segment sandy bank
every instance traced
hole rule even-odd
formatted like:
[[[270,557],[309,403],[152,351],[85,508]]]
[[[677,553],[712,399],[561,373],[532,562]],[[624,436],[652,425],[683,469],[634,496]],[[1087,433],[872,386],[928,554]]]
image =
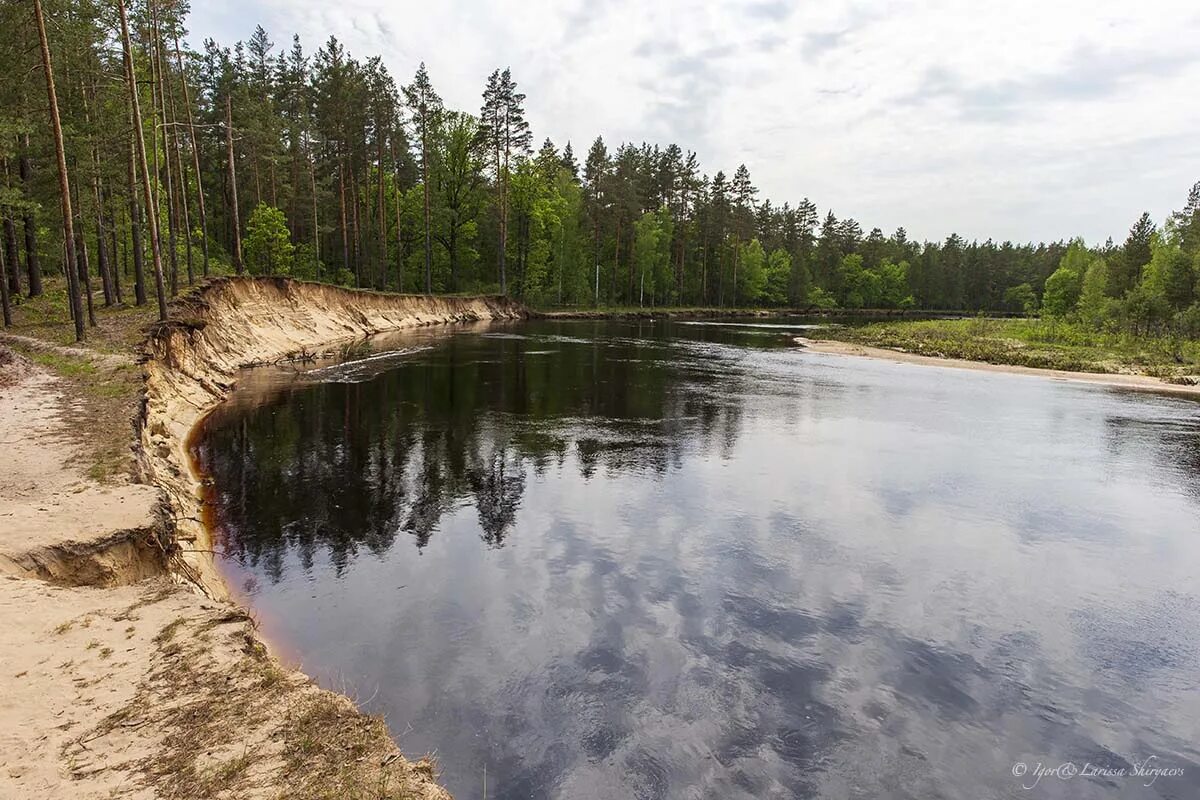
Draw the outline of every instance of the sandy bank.
[[[503,299],[390,296],[285,280],[219,279],[173,304],[171,321],[153,326],[140,357],[146,387],[136,416],[134,449],[142,483],[98,484],[82,472],[88,432],[60,378],[19,358],[0,366],[0,435],[9,465],[0,474],[0,615],[5,621],[5,643],[0,650],[0,796],[30,798],[378,797],[448,800],[428,760],[407,761],[389,738],[382,721],[361,714],[349,699],[316,687],[306,676],[283,667],[268,654],[249,615],[228,600],[212,561],[208,534],[201,522],[201,486],[188,457],[187,440],[196,422],[233,390],[241,367],[406,327],[523,317],[523,307]],[[116,358],[81,350],[78,357]]]
[[[387,295],[277,278],[218,279],[173,304],[170,321],[154,326],[143,348],[145,395],[139,420],[137,455],[141,480],[165,491],[176,520],[173,567],[205,588],[213,596],[225,596],[225,589],[214,570],[208,533],[202,522],[200,477],[196,474],[188,452],[188,441],[195,424],[233,390],[239,369],[254,364],[269,363],[292,354],[361,339],[381,332],[421,326],[525,317],[524,307],[504,297],[467,298]]]
[[[930,356],[919,355],[902,351],[831,340],[819,340],[796,336],[794,342],[812,352],[876,358],[904,363],[1013,374],[1030,375],[1057,380],[1101,385],[1137,391],[1179,395],[1200,398],[1200,386],[1194,385],[1173,384],[1151,376],[1133,374],[1076,372]]]

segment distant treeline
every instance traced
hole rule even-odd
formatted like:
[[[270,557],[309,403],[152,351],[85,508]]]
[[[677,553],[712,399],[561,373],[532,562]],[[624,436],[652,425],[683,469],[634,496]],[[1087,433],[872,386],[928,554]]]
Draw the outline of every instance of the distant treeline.
[[[672,145],[591,142],[580,159],[571,142],[534,144],[515,79],[506,68],[486,78],[478,111],[446,109],[423,63],[408,84],[398,85],[378,57],[355,60],[334,37],[309,56],[294,36],[290,47],[277,48],[263,28],[229,48],[208,40],[199,54],[184,44],[186,1],[39,0],[0,6],[0,147],[5,179],[0,195],[7,287],[12,294],[40,292],[40,272],[74,258],[81,316],[97,280],[105,303],[147,302],[161,269],[163,297],[212,272],[280,273],[362,287],[425,292],[503,292],[543,306],[797,306],[1039,311],[1147,326],[1174,325],[1195,300],[1200,253],[1200,183],[1190,191],[1184,209],[1158,225],[1144,214],[1120,244],[969,242],[954,234],[939,242],[912,242],[902,228],[889,235],[819,208],[807,198],[778,204],[759,196],[746,166],[706,174],[694,153]],[[59,175],[55,121],[46,99],[50,71],[55,78],[65,174]],[[48,47],[40,49],[38,15],[43,11]]]

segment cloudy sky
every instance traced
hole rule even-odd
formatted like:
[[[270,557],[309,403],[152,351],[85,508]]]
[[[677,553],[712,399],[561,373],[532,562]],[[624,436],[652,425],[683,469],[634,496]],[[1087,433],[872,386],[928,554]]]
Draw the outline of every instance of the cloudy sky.
[[[522,92],[536,140],[571,141],[581,155],[598,133],[612,146],[624,140],[677,144],[697,152],[706,173],[746,164],[763,195],[777,203],[809,196],[819,207],[889,231],[903,224],[913,237],[938,239],[954,230],[970,238],[1037,240],[1083,235],[1090,240],[1120,239],[1143,209],[1158,219],[1182,205],[1191,184],[1200,179],[1200,5],[1191,0],[940,0],[876,2],[758,0],[694,3],[678,0],[252,0],[193,0],[192,44],[211,36],[228,45],[262,24],[282,49],[296,32],[310,52],[333,33],[360,59],[379,53],[397,80],[407,82],[421,59],[448,105],[477,112],[484,79],[496,66],[510,66]]]

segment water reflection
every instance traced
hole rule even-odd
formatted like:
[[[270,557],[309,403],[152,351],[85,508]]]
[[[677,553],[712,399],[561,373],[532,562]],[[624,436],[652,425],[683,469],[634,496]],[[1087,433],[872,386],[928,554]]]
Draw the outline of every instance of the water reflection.
[[[479,797],[486,763],[490,797],[1027,797],[1012,766],[1068,761],[1126,768],[1152,755],[1185,774],[1154,781],[1095,777],[1039,783],[1038,797],[1186,797],[1200,789],[1197,539],[1200,416],[1194,403],[1021,378],[805,354],[786,348],[786,329],[622,323],[537,323],[406,341],[407,354],[320,373],[321,380],[228,408],[210,419],[198,452],[215,485],[214,514],[231,575],[257,580],[256,608],[310,670],[373,697],[409,752],[437,750],[457,798]]]

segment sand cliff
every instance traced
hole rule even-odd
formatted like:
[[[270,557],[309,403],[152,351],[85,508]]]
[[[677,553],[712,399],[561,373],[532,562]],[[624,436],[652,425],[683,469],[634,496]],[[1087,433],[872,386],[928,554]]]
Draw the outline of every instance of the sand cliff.
[[[216,280],[173,304],[170,321],[153,326],[144,346],[145,397],[136,423],[138,442],[137,454],[141,479],[165,491],[175,516],[175,535],[178,546],[171,556],[174,568],[199,584],[212,596],[224,597],[226,591],[212,569],[211,544],[201,518],[201,485],[188,456],[188,438],[197,421],[231,392],[241,368],[368,337],[378,333],[412,327],[526,317],[527,313],[522,305],[502,297],[438,297],[380,294],[279,278],[230,278]]]
[[[450,298],[386,295],[272,278],[227,278],[212,281],[172,304],[170,321],[153,325],[139,355],[145,386],[132,426],[139,483],[98,483],[83,472],[81,460],[90,433],[65,393],[63,379],[8,353],[0,370],[0,440],[6,443],[10,465],[0,479],[0,598],[9,646],[0,650],[0,667],[11,677],[0,710],[0,795],[34,798],[321,798],[339,796],[447,800],[430,759],[411,761],[400,754],[381,720],[362,714],[348,698],[319,688],[269,655],[250,615],[231,601],[214,567],[208,533],[202,522],[202,486],[188,455],[188,439],[196,423],[234,389],[241,368],[409,327],[525,317],[523,306],[502,298]],[[109,367],[130,369],[130,358],[43,345]]]

